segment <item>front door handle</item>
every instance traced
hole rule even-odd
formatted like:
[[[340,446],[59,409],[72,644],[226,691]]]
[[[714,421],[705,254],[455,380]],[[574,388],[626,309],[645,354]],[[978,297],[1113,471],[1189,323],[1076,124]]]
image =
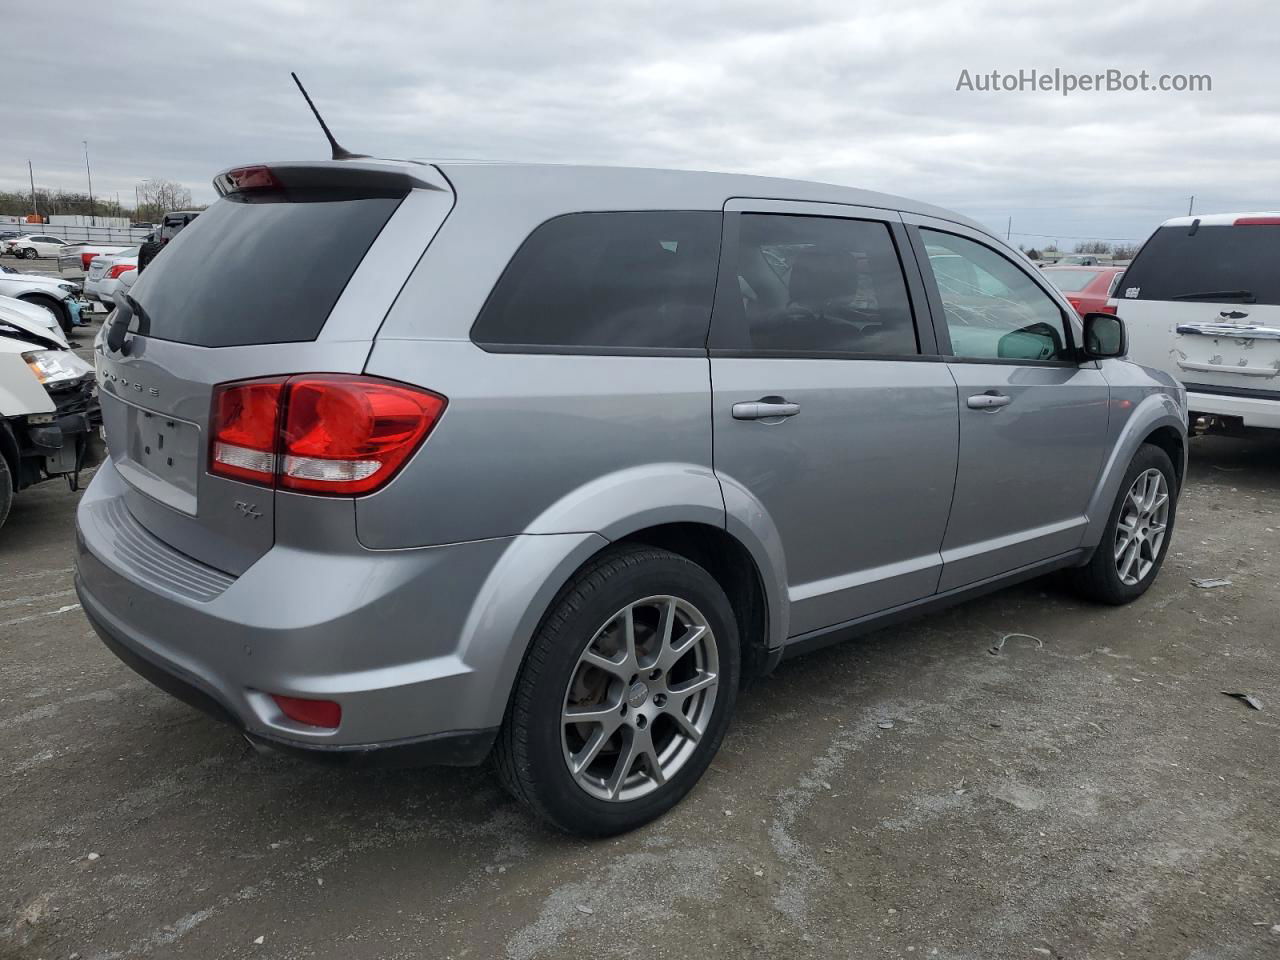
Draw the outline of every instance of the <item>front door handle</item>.
[[[777,418],[785,418],[797,415],[800,411],[800,404],[789,402],[780,397],[769,396],[753,402],[741,402],[733,404],[731,410],[733,418],[739,420],[767,420]]]
[[[967,405],[970,409],[981,410],[992,410],[1009,404],[1013,400],[1010,396],[991,391],[985,393],[968,397]]]

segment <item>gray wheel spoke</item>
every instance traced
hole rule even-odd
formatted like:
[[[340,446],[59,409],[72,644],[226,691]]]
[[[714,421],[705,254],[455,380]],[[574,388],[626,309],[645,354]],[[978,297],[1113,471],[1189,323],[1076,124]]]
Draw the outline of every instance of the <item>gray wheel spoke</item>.
[[[666,711],[680,728],[682,733],[696,743],[701,738],[702,733],[684,713],[682,710],[677,708]]]
[[[582,657],[582,662],[589,665],[621,678],[625,681],[632,673],[631,665],[626,659],[616,660],[608,658],[592,650],[587,650]]]
[[[693,649],[707,632],[707,627],[701,625],[689,628],[675,643],[669,643],[664,649],[659,661],[658,666],[668,670],[681,660],[689,651]]]
[[[581,750],[571,756],[571,770],[575,776],[579,775],[595,760],[601,749],[613,734],[616,728],[607,728],[602,726],[597,729]]]
[[[1130,541],[1126,548],[1122,561],[1119,567],[1119,573],[1122,580],[1126,580],[1130,576],[1130,571],[1137,557],[1138,552],[1137,547],[1137,541]]]
[[[619,713],[620,704],[614,704],[572,707],[564,711],[564,722],[569,723],[599,723],[614,730],[621,721]]]
[[[606,782],[606,788],[610,799],[616,799],[626,779],[640,754],[639,731],[630,728],[628,734],[624,736],[624,742],[616,763],[614,770]]]
[[[704,673],[692,679],[669,688],[672,698],[685,698],[692,694],[714,686],[718,683],[718,675],[711,673]]]

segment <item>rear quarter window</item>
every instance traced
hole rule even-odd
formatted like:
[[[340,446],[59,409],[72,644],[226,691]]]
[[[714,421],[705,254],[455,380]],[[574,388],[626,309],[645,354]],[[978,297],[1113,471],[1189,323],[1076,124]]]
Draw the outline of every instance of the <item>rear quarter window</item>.
[[[1248,291],[1258,304],[1280,305],[1280,225],[1225,226],[1201,226],[1192,233],[1189,226],[1161,227],[1153,234],[1124,274],[1114,294],[1117,298],[1164,301],[1219,292]],[[1210,303],[1213,297],[1195,297]]]
[[[659,349],[704,349],[708,333],[720,244],[721,214],[712,211],[642,211],[567,214],[545,222],[530,234],[505,269],[472,328],[472,339],[481,346],[516,350],[526,348],[549,352],[562,347],[577,352],[637,351]]]
[[[359,263],[401,200],[393,197],[288,201],[275,197],[248,200],[233,196],[221,199],[193,220],[155,256],[132,288],[131,297],[145,312],[148,336],[187,344],[215,347],[314,340]]]

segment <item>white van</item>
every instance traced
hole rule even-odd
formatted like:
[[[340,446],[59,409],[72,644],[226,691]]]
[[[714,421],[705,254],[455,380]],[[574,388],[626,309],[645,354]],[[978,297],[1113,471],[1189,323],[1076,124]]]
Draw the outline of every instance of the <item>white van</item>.
[[[1226,425],[1280,428],[1280,212],[1176,217],[1165,222],[1152,234],[1116,286],[1110,301],[1127,325],[1130,360],[1169,372],[1185,385],[1193,423],[1198,415],[1214,416]]]

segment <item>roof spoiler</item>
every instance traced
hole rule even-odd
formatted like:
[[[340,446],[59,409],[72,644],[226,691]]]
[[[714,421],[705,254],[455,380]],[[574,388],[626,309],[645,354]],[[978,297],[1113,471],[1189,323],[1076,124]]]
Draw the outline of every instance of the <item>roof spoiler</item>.
[[[447,187],[429,178],[435,167],[425,166],[418,170],[374,160],[342,160],[338,161],[282,162],[229,168],[214,176],[213,184],[220,197],[259,192],[276,192],[305,194],[332,193],[354,198],[379,197],[403,197],[414,189],[445,191]]]

